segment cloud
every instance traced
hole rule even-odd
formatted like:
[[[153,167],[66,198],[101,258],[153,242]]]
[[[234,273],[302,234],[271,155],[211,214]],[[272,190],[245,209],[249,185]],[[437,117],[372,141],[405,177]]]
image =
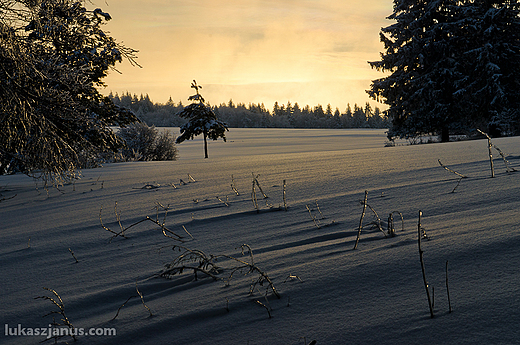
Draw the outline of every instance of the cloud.
[[[245,2],[241,0],[181,0],[169,1],[157,0],[144,3],[131,0],[109,0],[109,11],[114,18],[109,28],[116,39],[125,41],[127,45],[140,50],[139,61],[143,66],[142,70],[131,69],[127,66],[121,68],[123,75],[111,75],[107,80],[108,84],[120,90],[122,84],[131,92],[144,92],[161,99],[176,95],[184,87],[189,94],[189,82],[196,78],[201,84],[220,85],[221,99],[226,101],[237,92],[245,99],[256,102],[262,94],[268,103],[277,91],[280,99],[296,97],[309,104],[314,95],[338,97],[334,100],[321,99],[321,103],[333,102],[343,103],[336,99],[343,96],[344,103],[349,102],[349,94],[367,100],[364,90],[369,87],[369,80],[382,76],[369,68],[366,60],[377,60],[382,47],[377,34],[384,23],[384,17],[391,13],[391,5],[378,0],[351,1],[337,0],[285,0],[252,0]],[[315,87],[323,88],[328,82],[343,90],[343,95],[333,95],[332,91],[322,92]],[[362,89],[358,92],[352,92],[352,87],[359,87],[358,80],[364,80]],[[341,83],[349,84],[341,87]]]

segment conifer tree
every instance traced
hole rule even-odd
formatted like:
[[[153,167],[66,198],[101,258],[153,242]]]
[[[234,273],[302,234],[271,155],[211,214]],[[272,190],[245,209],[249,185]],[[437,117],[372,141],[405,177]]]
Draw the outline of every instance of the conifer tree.
[[[476,0],[468,2],[461,8],[463,18],[462,23],[464,40],[460,44],[465,46],[465,53],[462,57],[465,79],[461,84],[458,92],[462,101],[462,107],[465,111],[465,122],[474,123],[476,128],[487,128],[487,132],[495,136],[502,134],[511,135],[520,134],[520,82],[520,5],[519,1],[495,0]]]
[[[388,114],[392,121],[389,137],[409,138],[424,134],[439,134],[442,141],[449,141],[449,132],[468,133],[478,127],[488,128],[495,123],[518,123],[518,98],[520,71],[520,54],[518,3],[505,0],[435,0],[431,1],[409,0],[394,0],[394,12],[388,18],[397,22],[381,30],[380,38],[386,48],[379,61],[370,62],[371,66],[379,70],[392,72],[390,76],[373,81],[371,89],[367,91],[372,98],[383,101],[389,105]]]
[[[188,120],[188,122],[180,127],[181,135],[176,139],[176,143],[181,143],[186,140],[192,140],[196,136],[203,134],[204,142],[204,150],[205,158],[208,158],[207,138],[214,140],[221,138],[226,141],[225,133],[228,129],[227,124],[219,120],[209,105],[205,105],[205,100],[202,96],[199,91],[203,87],[198,85],[194,79],[190,87],[196,89],[196,94],[189,97],[188,100],[193,101],[190,105],[186,106],[179,114],[179,116]]]

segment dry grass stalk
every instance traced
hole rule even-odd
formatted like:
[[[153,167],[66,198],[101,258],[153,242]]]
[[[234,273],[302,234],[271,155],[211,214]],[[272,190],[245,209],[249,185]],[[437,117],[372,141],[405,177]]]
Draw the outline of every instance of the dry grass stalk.
[[[317,198],[315,201],[317,210],[319,213],[321,217],[320,219],[325,219],[325,218],[320,209]]]
[[[306,208],[308,211],[312,220],[313,220],[315,226],[319,229],[321,228],[320,223],[320,221],[313,215],[311,210],[307,204],[306,207]]]
[[[457,189],[460,184],[460,183],[462,180],[462,178],[460,178],[457,183],[456,185],[451,192],[452,193],[454,193],[456,189]]]
[[[506,155],[495,145],[492,146],[499,152],[499,153],[503,160],[504,164],[505,164],[507,173],[513,172],[517,172],[515,171],[517,170],[511,167],[509,162],[506,158]]]
[[[482,131],[479,129],[477,129],[478,132],[486,136],[488,143],[488,153],[490,162],[491,176],[493,179],[494,177],[494,166],[493,161],[492,150],[493,145],[491,141],[491,137],[486,133]]]
[[[452,193],[454,193],[456,189],[457,189],[460,184],[462,180],[463,179],[468,177],[455,171],[443,165],[439,158],[438,160],[439,164],[446,170],[460,177],[459,178],[459,179],[456,186],[455,186],[451,192]]]
[[[75,260],[76,263],[80,263],[79,262],[74,253],[71,249],[72,248],[68,248],[68,249],[72,256]]]
[[[237,189],[235,185],[234,178],[232,174],[231,176],[231,187],[234,193],[235,193],[238,197],[240,194]]]
[[[250,290],[250,295],[258,285],[262,286],[267,282],[266,296],[270,288],[277,298],[281,298],[270,277],[255,264],[252,249],[248,244],[242,244],[241,249],[242,255],[246,255],[246,250],[250,258],[250,262],[228,255],[208,255],[202,251],[198,250],[194,250],[181,246],[174,246],[173,249],[181,250],[181,254],[171,262],[165,265],[164,270],[158,275],[167,278],[171,278],[176,275],[181,274],[186,271],[193,271],[196,281],[198,278],[197,274],[201,273],[216,280],[225,280],[227,286],[237,271],[240,272],[247,270],[244,275],[254,273],[258,274],[258,278],[251,283]],[[238,263],[238,265],[225,268],[217,265],[217,261],[221,258],[225,258]],[[219,277],[218,275],[226,270],[230,272],[225,279]]]
[[[292,275],[290,274],[284,281],[283,283],[286,283],[287,281],[294,280],[299,280],[302,284],[303,282],[303,281],[300,277],[296,275]]]
[[[373,208],[368,204],[366,204],[366,200],[365,199],[365,203],[368,208],[372,211],[376,219],[376,220],[368,224],[368,225],[372,225],[372,226],[377,228],[382,232],[386,239],[386,236],[387,238],[385,231],[382,229],[381,220],[374,208]]]
[[[34,299],[44,299],[49,301],[59,309],[56,311],[52,311],[43,316],[44,317],[51,315],[57,314],[61,316],[60,321],[63,323],[55,323],[59,326],[65,326],[69,328],[67,334],[59,335],[54,335],[55,342],[59,338],[69,335],[76,341],[76,334],[75,329],[66,315],[63,301],[59,295],[55,290],[48,288],[44,287],[42,288],[52,293],[55,297],[43,296],[39,296]],[[53,338],[48,339],[44,341],[46,341]]]
[[[148,316],[152,317],[154,315],[153,314],[148,306],[145,304],[143,295],[142,294],[139,290],[137,285],[137,281],[136,279],[135,288],[136,286],[136,291],[138,295],[133,295],[128,298],[118,309],[115,316],[110,320],[115,320],[118,316],[120,312],[121,309],[133,298],[141,297],[140,298],[142,303],[144,307],[149,313],[150,315]]]
[[[253,204],[258,214],[260,212],[257,199],[255,185],[255,179],[253,176],[252,185],[252,189],[251,196]]]
[[[153,315],[149,307],[145,304],[144,300],[144,296],[142,294],[139,290],[137,284],[137,278],[135,284],[136,290],[137,292],[145,309],[147,309],[150,315],[150,317],[153,316]]]
[[[196,181],[188,172],[188,181],[191,182],[196,182]]]
[[[395,231],[394,224],[393,215],[391,212],[388,217],[387,226],[387,230],[388,234],[392,237],[395,237]]]
[[[253,174],[253,178],[254,182],[258,187],[264,198],[265,199],[269,197],[263,192],[263,191],[258,180],[259,174],[255,177],[253,173],[251,174]]]
[[[402,224],[401,231],[405,232],[404,231],[404,218],[402,213],[398,211],[394,211],[390,214],[394,215],[392,214],[396,213],[400,216],[401,220],[401,226]]]
[[[284,210],[287,211],[288,206],[287,208],[286,195],[286,180],[283,180],[283,198]]]
[[[245,261],[231,256],[224,255],[222,256],[237,262],[242,265],[233,268],[226,282],[227,285],[237,271],[242,271],[243,269],[247,269],[247,272],[243,275],[247,275],[251,273],[257,273],[258,275],[257,280],[252,282],[250,290],[250,295],[258,284],[262,286],[266,281],[269,285],[266,289],[266,296],[269,288],[270,288],[275,296],[279,299],[281,298],[280,294],[279,294],[269,276],[257,266],[255,264],[252,250],[250,246],[244,243],[241,247],[242,255],[245,255],[244,250],[248,250],[251,262],[249,263]]]
[[[256,188],[257,186],[264,199],[267,199],[268,197],[263,191],[258,180],[259,175],[255,175],[252,171],[252,189],[251,196],[253,204],[258,214],[260,212],[259,205],[258,207],[258,202],[256,192]],[[268,203],[266,202],[266,206],[270,207]]]
[[[0,200],[0,202],[12,199],[18,195],[16,194],[10,197],[2,197]]]
[[[127,303],[133,298],[138,297],[136,296],[130,296],[118,309],[115,316],[111,319],[111,321],[116,319],[118,316],[120,311],[126,304]]]
[[[226,201],[224,201],[218,196],[216,196],[216,199],[222,203],[226,206],[230,206],[229,205]]]
[[[149,221],[157,225],[161,228],[163,235],[167,237],[181,242],[185,242],[184,237],[181,236],[175,233],[166,227],[165,224],[166,217],[169,209],[169,204],[166,208],[159,203],[157,203],[156,208],[156,219],[153,219],[148,216],[134,223],[127,227],[124,227],[121,222],[121,212],[117,212],[117,201],[115,204],[115,210],[116,220],[120,228],[120,232],[117,232],[104,225],[101,217],[102,213],[102,207],[100,208],[100,212],[99,217],[101,225],[105,230],[113,234],[109,241],[110,242],[116,237],[120,236],[127,239],[125,232],[129,229],[135,226],[144,222]],[[162,222],[159,222],[158,215],[159,211],[159,207],[162,207],[165,212]],[[183,227],[187,234],[193,239],[190,233]]]
[[[269,318],[272,318],[271,311],[266,305],[261,302],[257,300],[255,302],[261,306],[265,308],[268,314]]]
[[[448,275],[448,261],[446,261],[446,280],[445,278],[446,284],[447,294],[449,309],[449,313],[453,312],[452,311],[451,301],[450,296],[449,288]]]
[[[195,238],[191,235],[191,234],[186,228],[183,224],[182,227],[186,234],[188,234],[188,237],[189,235],[192,240]],[[166,236],[167,236],[164,232],[162,233]]]
[[[441,160],[439,159],[438,158],[438,162],[442,168],[443,167],[446,170],[460,177],[461,178],[466,178],[468,177],[451,169],[442,164]]]
[[[424,261],[423,256],[424,253],[421,247],[421,240],[423,237],[423,233],[421,223],[422,211],[419,211],[418,228],[418,248],[420,256],[420,260],[422,272],[423,280],[428,300],[429,307],[430,313],[431,318],[435,317],[434,316],[432,300],[431,300],[428,282],[427,282],[426,278]]]
[[[118,236],[120,236],[124,238],[126,238],[127,237],[123,234],[125,233],[119,233],[112,230],[104,225],[102,219],[102,206],[100,209],[99,217],[102,228],[111,233],[114,234],[111,238],[110,241],[112,241],[112,239]],[[116,214],[117,215],[117,211]],[[117,218],[117,216],[115,217]],[[117,203],[116,204],[117,206]]]
[[[216,280],[220,278],[216,275],[222,270],[216,263],[218,256],[206,255],[203,251],[190,249],[182,246],[175,246],[171,249],[175,250],[177,249],[183,251],[177,258],[168,264],[165,265],[165,269],[159,274],[161,277],[170,278],[177,274],[181,274],[185,271],[192,270],[196,281],[198,278],[197,273],[199,272],[211,277]]]
[[[360,222],[359,223],[357,236],[353,250],[357,249],[361,233],[362,227],[363,218],[364,218],[366,212],[367,202],[368,192],[369,191],[365,190],[365,194],[363,204],[363,209],[362,214],[360,218]]]

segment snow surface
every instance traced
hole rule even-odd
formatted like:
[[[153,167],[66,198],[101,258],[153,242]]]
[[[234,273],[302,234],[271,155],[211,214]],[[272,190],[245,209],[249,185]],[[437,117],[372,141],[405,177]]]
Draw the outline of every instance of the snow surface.
[[[48,327],[53,316],[42,316],[56,309],[49,301],[33,298],[49,294],[43,287],[55,289],[63,300],[67,317],[78,328],[116,328],[117,336],[80,336],[76,344],[304,344],[316,339],[317,344],[518,344],[520,340],[520,215],[519,172],[507,174],[499,155],[495,154],[496,178],[490,178],[486,140],[408,146],[384,147],[384,130],[231,129],[227,134],[228,142],[209,142],[209,159],[204,160],[201,138],[178,145],[180,156],[179,161],[109,164],[102,168],[83,171],[83,179],[57,190],[36,189],[34,181],[22,175],[0,177],[0,192],[4,198],[16,197],[0,202],[1,326]],[[127,239],[114,237],[100,226],[100,207],[104,224],[117,232],[114,203],[125,227],[148,216],[156,219],[155,202],[170,206],[165,226],[183,236],[182,224],[195,239],[182,245],[216,255],[225,254],[248,260],[238,249],[243,243],[252,246],[256,265],[267,273],[281,294],[281,300],[270,294],[264,299],[265,285],[249,296],[249,286],[254,275],[235,275],[229,285],[187,272],[170,280],[156,276],[178,253],[171,249],[177,242],[164,236],[158,226],[146,221],[127,230]],[[386,239],[379,230],[363,229],[358,249],[353,250],[366,189],[369,204],[385,222],[390,212],[399,211],[404,215],[405,229],[401,230],[400,217],[394,214],[397,237]],[[419,209],[423,212],[422,225],[430,239],[422,241],[427,280],[434,289],[435,318],[430,318],[417,247],[417,223]],[[511,165],[520,171],[520,137],[492,140],[507,154]],[[251,201],[252,171],[269,199],[258,198],[261,212],[257,214]],[[1,344],[34,344],[46,338],[41,336],[10,336],[0,335]],[[136,279],[152,317],[138,298],[131,299],[111,322],[119,307],[135,292]],[[459,178],[440,167],[437,161],[467,176],[452,194]],[[445,278],[446,260],[449,264],[449,286],[453,312],[449,314]],[[287,184],[288,211],[281,211],[283,179]],[[272,308],[272,319],[256,300]],[[364,225],[375,219],[367,208]],[[316,227],[305,205],[320,222],[320,228]],[[231,190],[231,174],[240,195]],[[189,183],[188,173],[197,181]],[[70,254],[71,247],[79,263]]]

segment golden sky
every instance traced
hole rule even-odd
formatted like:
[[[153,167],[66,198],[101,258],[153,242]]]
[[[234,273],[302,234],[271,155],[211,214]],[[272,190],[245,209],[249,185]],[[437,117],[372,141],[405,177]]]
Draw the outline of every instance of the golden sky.
[[[203,88],[201,94],[214,106],[232,99],[236,103],[263,103],[270,110],[276,100],[281,104],[298,102],[300,106],[331,105],[343,111],[348,103],[364,106],[366,102],[376,105],[365,92],[372,80],[383,77],[382,73],[371,69],[367,61],[378,60],[383,47],[379,40],[379,31],[393,22],[384,19],[392,13],[393,0],[155,0],[150,1],[122,0],[93,0],[93,6],[102,8],[114,18],[104,27],[116,40],[139,51],[138,61],[142,68],[135,68],[125,61],[117,67],[123,74],[112,72],[104,81],[109,85],[103,92],[146,94],[155,102],[164,103],[171,97],[176,102],[189,103],[187,99],[193,92],[189,85],[194,78]]]

